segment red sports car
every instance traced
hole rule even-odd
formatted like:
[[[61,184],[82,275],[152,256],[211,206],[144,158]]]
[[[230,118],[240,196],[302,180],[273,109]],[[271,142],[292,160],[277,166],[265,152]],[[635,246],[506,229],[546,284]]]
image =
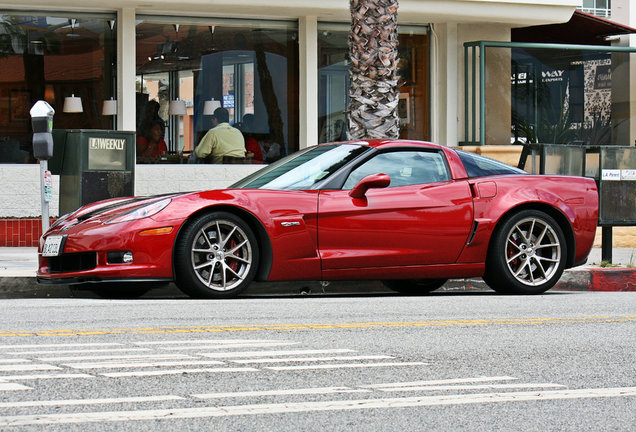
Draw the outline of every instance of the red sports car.
[[[320,145],[299,151],[252,174],[227,189],[146,197],[113,199],[88,205],[58,219],[41,238],[38,281],[43,284],[83,284],[117,282],[111,286],[139,292],[123,282],[174,282],[184,292],[195,297],[224,298],[237,296],[251,281],[380,279],[391,289],[410,294],[425,293],[440,287],[449,278],[481,276],[498,293],[538,294],[555,285],[564,269],[585,263],[594,240],[597,223],[598,198],[595,180],[579,177],[530,175],[516,168],[469,152],[430,143],[400,140],[373,140]]]

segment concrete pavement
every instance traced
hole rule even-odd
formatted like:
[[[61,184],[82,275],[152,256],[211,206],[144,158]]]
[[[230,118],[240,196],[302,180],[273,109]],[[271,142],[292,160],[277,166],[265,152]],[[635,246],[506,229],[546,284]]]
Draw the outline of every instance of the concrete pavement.
[[[567,270],[553,290],[584,291],[636,291],[636,248],[613,248],[613,267],[601,267],[601,248],[593,248],[587,265]],[[37,285],[35,278],[37,266],[37,248],[28,248],[0,247],[0,298],[68,297],[73,296],[89,297],[93,295],[88,292],[73,292],[66,286],[45,286]],[[394,291],[386,289],[379,281],[357,281],[333,282],[325,286],[317,282],[298,282],[253,283],[244,295],[263,295],[344,294],[370,294]],[[451,279],[440,291],[460,291],[490,290],[480,278]],[[143,297],[186,297],[171,283],[164,288],[152,290]]]

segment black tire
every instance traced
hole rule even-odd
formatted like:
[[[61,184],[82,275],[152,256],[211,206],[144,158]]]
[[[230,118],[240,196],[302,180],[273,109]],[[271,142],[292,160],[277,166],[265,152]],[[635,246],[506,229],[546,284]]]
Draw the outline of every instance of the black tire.
[[[443,286],[447,281],[447,279],[412,279],[408,280],[383,280],[382,282],[386,287],[406,295],[421,295],[429,293]]]
[[[214,212],[199,216],[187,225],[176,241],[174,263],[176,284],[180,290],[192,297],[201,298],[232,298],[244,291],[253,279],[257,270],[259,253],[256,237],[248,225],[240,218],[233,214],[225,212]]]
[[[491,240],[486,265],[484,280],[492,289],[499,293],[506,294],[520,294],[529,295],[543,293],[555,285],[564,271],[567,257],[567,246],[563,232],[557,222],[550,216],[543,212],[535,210],[523,210],[506,219],[496,230]]]

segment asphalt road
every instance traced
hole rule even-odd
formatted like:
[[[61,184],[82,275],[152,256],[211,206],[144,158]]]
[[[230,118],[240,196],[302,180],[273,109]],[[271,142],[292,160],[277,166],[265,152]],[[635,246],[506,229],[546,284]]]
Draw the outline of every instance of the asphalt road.
[[[0,431],[59,430],[84,431],[140,430],[379,431],[416,430],[527,431],[636,430],[636,293],[575,293],[551,292],[541,296],[500,296],[493,293],[444,293],[421,297],[382,296],[325,296],[250,298],[222,301],[175,299],[117,300],[83,299],[0,299]]]

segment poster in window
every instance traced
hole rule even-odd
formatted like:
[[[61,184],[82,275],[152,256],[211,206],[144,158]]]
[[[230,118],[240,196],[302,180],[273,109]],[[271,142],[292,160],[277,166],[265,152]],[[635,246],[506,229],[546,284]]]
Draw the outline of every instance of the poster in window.
[[[400,119],[400,125],[406,125],[410,123],[410,93],[404,92],[399,94],[399,98],[397,110],[398,110],[398,115]]]
[[[26,90],[19,90],[14,89],[10,90],[9,109],[10,123],[25,123],[29,121],[30,98],[30,91]]]

